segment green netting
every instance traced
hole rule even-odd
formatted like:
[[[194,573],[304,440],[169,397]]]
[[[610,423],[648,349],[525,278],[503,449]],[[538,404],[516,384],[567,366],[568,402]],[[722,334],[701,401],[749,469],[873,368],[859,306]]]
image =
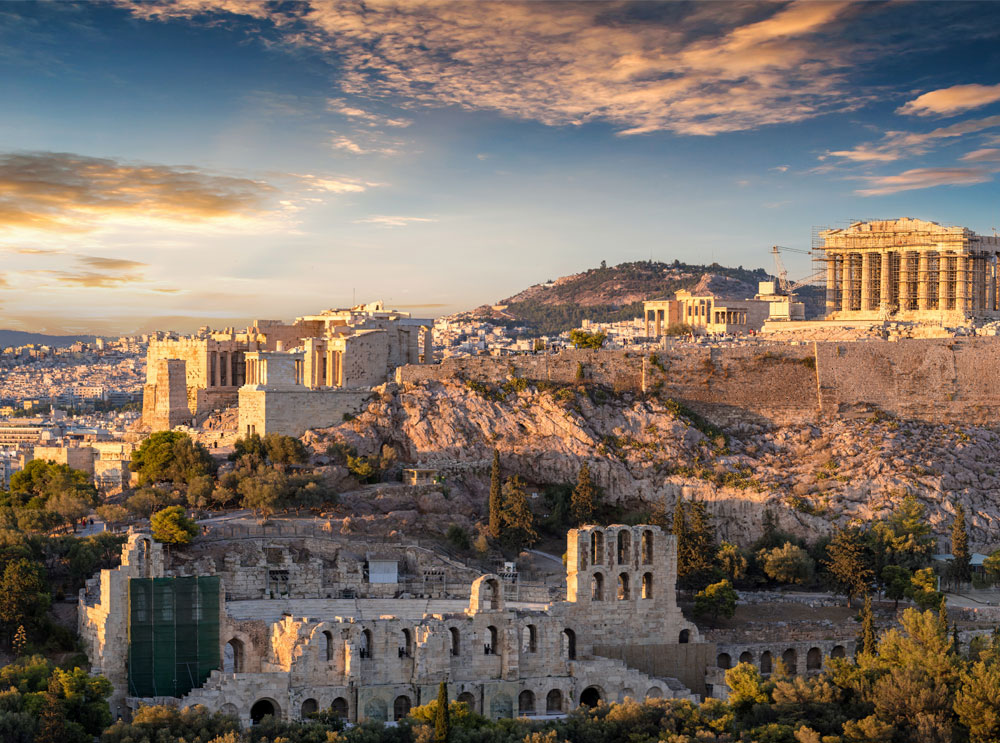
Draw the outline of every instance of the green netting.
[[[180,697],[202,684],[211,672],[219,667],[219,602],[220,582],[218,576],[173,578],[133,579],[129,581],[128,662],[129,695],[139,697],[168,696]]]

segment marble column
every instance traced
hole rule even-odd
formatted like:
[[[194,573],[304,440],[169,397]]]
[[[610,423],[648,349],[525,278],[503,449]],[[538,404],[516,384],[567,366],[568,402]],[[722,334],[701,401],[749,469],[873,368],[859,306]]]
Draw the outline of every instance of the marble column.
[[[996,254],[989,254],[987,257],[985,278],[987,285],[987,310],[992,312],[996,310],[997,293],[997,259]]]
[[[833,314],[836,310],[836,284],[837,268],[836,266],[837,254],[826,253],[826,305],[827,315]]]
[[[860,307],[861,311],[866,311],[872,309],[872,285],[873,263],[874,253],[867,252],[861,254],[862,259],[861,276],[861,300]]]
[[[884,306],[889,307],[891,303],[890,277],[891,259],[891,253],[887,250],[882,250],[880,254],[880,306]]]
[[[928,271],[929,273],[929,261],[926,251],[921,251],[918,255],[917,295],[918,310],[928,310],[930,292]]]
[[[842,281],[841,285],[842,297],[842,311],[847,312],[851,310],[851,292],[852,254],[848,253],[844,253],[842,257]]]
[[[975,281],[969,282],[970,257],[965,255],[957,255],[956,260],[955,299],[955,310],[965,313],[970,307],[974,307],[974,292],[971,298],[969,288],[970,282],[974,287]]]
[[[941,252],[938,261],[939,268],[938,273],[938,311],[947,309],[947,303],[948,291],[950,284],[949,267],[950,257]]]
[[[899,297],[898,304],[900,310],[907,310],[911,309],[909,302],[909,285],[910,255],[907,251],[900,252],[899,267],[898,296]]]

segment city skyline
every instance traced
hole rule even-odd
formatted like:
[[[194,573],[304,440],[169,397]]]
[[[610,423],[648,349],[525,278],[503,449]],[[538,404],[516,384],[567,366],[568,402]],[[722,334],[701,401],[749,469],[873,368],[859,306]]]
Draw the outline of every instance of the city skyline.
[[[1000,53],[995,42],[1000,9],[983,3],[349,3],[182,0],[142,3],[121,0],[103,3],[8,3],[0,7],[1,90],[0,211],[0,313],[3,327],[22,330],[111,333],[226,325],[256,317],[292,318],[320,307],[376,300],[422,315],[438,315],[500,299],[534,283],[596,266],[645,259],[769,267],[772,243],[807,249],[813,225],[842,225],[851,218],[914,216],[989,233],[998,223],[995,176],[1000,169]],[[809,274],[810,265],[789,260],[793,274]]]

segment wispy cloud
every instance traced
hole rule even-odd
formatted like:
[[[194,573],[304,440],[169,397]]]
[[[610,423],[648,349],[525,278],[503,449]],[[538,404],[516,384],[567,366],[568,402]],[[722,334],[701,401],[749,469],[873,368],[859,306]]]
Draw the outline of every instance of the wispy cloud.
[[[398,128],[404,128],[412,125],[412,120],[401,117],[390,117],[369,111],[350,104],[341,98],[333,98],[328,100],[327,105],[328,110],[342,115],[350,119],[359,120],[372,127],[384,126]]]
[[[893,194],[898,192],[942,186],[966,186],[992,181],[995,170],[981,167],[942,167],[938,168],[918,168],[908,170],[896,175],[880,176],[866,176],[862,178],[869,184],[866,188],[858,189],[856,193],[863,196],[872,196]]]
[[[317,176],[310,174],[295,175],[306,184],[307,190],[339,194],[364,192],[370,188],[382,185],[378,183],[345,176]]]
[[[383,0],[379,2],[321,2],[317,0],[278,4],[264,0],[117,0],[143,18],[209,18],[227,13],[272,21],[271,29],[288,43],[331,53],[343,73],[339,83],[347,96],[494,111],[551,125],[574,125],[597,119],[613,123],[623,135],[666,130],[687,134],[708,135],[806,119],[830,111],[851,109],[862,101],[844,75],[859,57],[831,27],[860,11],[854,2],[831,2],[662,4],[640,15],[628,3],[492,3]],[[378,126],[401,126],[405,119],[385,117],[337,98],[332,106],[342,115]],[[371,149],[349,137],[334,144],[347,152]]]
[[[820,157],[821,161],[831,156],[855,162],[890,162],[910,156],[924,154],[943,141],[954,139],[1000,126],[1000,115],[976,119],[971,119],[922,133],[917,132],[887,131],[882,140],[876,143],[865,143],[849,150],[831,151]]]
[[[402,227],[417,223],[427,223],[439,221],[437,219],[431,218],[382,215],[374,215],[369,217],[355,220],[355,223],[362,224],[373,224],[384,227]]]
[[[927,92],[897,108],[897,113],[921,116],[951,116],[1000,101],[1000,84],[990,86],[974,84],[954,86]]]
[[[996,148],[982,148],[968,153],[960,158],[963,161],[970,162],[1000,163],[1000,149]]]
[[[82,232],[93,229],[107,219],[134,217],[190,223],[260,213],[274,189],[265,182],[208,173],[193,167],[127,163],[107,158],[97,158],[67,153],[32,152],[0,155],[0,226],[69,232]]]

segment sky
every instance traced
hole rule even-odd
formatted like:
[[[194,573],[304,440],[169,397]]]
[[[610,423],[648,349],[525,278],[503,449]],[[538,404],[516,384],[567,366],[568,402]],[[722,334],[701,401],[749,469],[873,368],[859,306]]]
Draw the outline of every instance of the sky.
[[[246,325],[251,318],[285,319],[376,299],[419,316],[437,316],[496,301],[535,283],[607,264],[647,259],[771,268],[770,245],[808,250],[814,229],[868,218],[918,217],[990,234],[1000,223],[1000,2],[474,2],[275,0],[122,0],[63,2],[0,2],[0,327],[54,333],[122,333]],[[812,273],[808,257],[787,253],[791,279]]]

